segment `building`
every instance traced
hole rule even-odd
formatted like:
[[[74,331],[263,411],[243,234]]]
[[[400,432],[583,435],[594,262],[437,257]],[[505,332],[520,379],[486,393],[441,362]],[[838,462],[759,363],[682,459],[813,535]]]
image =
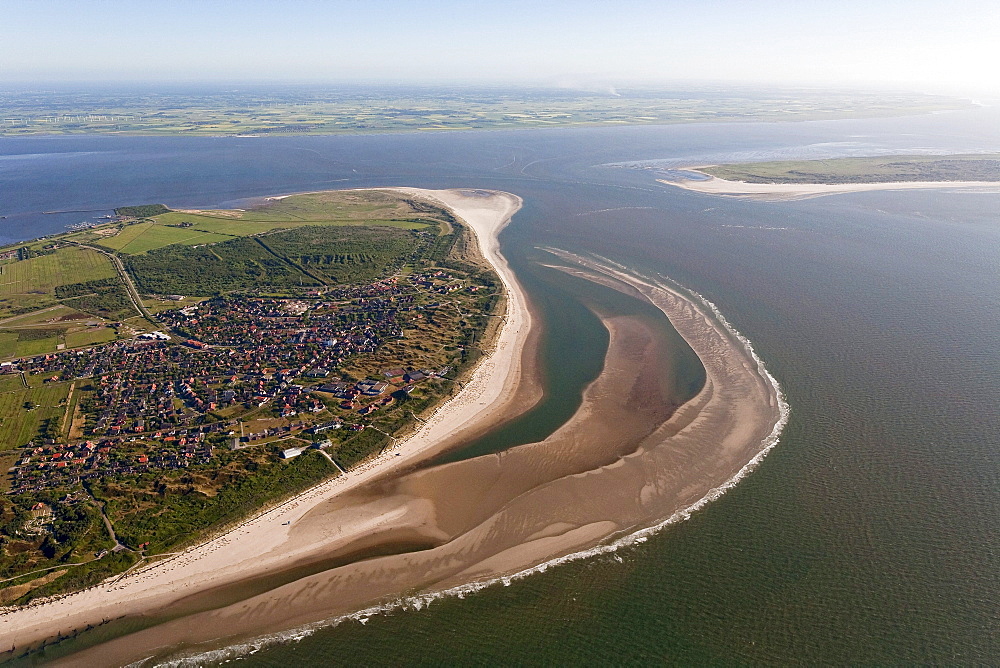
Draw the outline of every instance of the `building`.
[[[338,420],[335,420],[324,423],[315,425],[307,430],[307,433],[315,434],[319,434],[325,431],[336,429],[340,429],[342,426],[342,422]]]

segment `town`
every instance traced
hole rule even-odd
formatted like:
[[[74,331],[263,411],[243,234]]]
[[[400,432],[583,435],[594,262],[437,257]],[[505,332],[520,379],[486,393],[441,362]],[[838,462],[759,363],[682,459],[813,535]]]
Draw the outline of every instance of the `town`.
[[[459,341],[447,341],[449,334],[460,334],[463,311],[479,312],[487,292],[450,272],[436,271],[381,280],[367,286],[342,287],[320,294],[315,290],[296,298],[220,297],[157,315],[169,335],[160,330],[106,345],[21,359],[0,366],[4,373],[41,377],[51,383],[76,381],[80,397],[70,429],[79,438],[61,439],[53,437],[58,428],[47,428],[48,436],[26,443],[12,475],[11,494],[71,485],[109,475],[128,475],[151,469],[181,469],[196,465],[211,466],[216,447],[236,449],[282,441],[294,445],[343,428],[344,440],[368,427],[374,414],[410,397],[421,384],[439,388],[447,378]],[[431,339],[440,343],[438,352],[416,349]],[[387,349],[406,352],[395,358]]]

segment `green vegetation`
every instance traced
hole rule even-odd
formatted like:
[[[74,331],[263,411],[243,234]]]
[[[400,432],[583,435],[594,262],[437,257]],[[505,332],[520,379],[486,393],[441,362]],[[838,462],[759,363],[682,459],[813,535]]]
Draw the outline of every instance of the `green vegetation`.
[[[229,240],[231,236],[216,234],[200,230],[172,227],[152,222],[145,222],[125,226],[120,233],[115,236],[97,240],[98,244],[124,253],[139,254],[173,244],[190,245],[209,244]]]
[[[64,246],[42,255],[4,265],[2,276],[9,280],[0,287],[0,337],[0,359],[55,352],[60,346],[73,347],[111,340],[115,337],[114,331],[103,326],[103,320],[116,321],[136,313],[108,257],[89,249],[72,246]]]
[[[165,205],[159,204],[144,205],[120,207],[114,210],[116,215],[124,217],[136,217],[136,218],[153,216],[164,213],[170,210]]]
[[[128,256],[124,259],[128,271],[135,279],[138,289],[144,293],[194,295],[204,296],[254,288],[279,289],[302,285],[319,285],[318,281],[304,274],[283,259],[275,256],[254,239],[237,239],[214,247],[192,248],[173,246],[155,250],[140,256]]]
[[[314,225],[331,226],[385,226],[408,230],[420,230],[439,225],[440,212],[430,214],[426,206],[378,191],[354,191],[356,192],[313,193],[276,199],[268,197],[260,206],[244,211],[169,211],[142,221],[124,225],[113,235],[103,234],[94,238],[94,243],[130,255],[141,254],[172,245],[200,246],[216,244],[237,238]]]
[[[166,551],[190,540],[205,528],[233,522],[259,509],[270,500],[299,492],[337,473],[336,468],[317,452],[308,452],[290,461],[275,461],[277,449],[262,451],[221,452],[221,461],[210,470],[190,470],[165,474],[157,473],[144,474],[131,479],[127,483],[105,482],[92,485],[91,490],[96,498],[106,502],[106,511],[114,524],[120,541],[132,547],[149,541],[150,552]]]
[[[90,585],[114,573],[123,570],[136,561],[136,556],[129,552],[108,554],[107,558],[97,560],[96,555],[115,546],[101,519],[99,507],[84,490],[78,489],[69,493],[45,492],[28,495],[13,495],[0,498],[0,545],[9,557],[0,561],[0,579],[14,578],[2,584],[0,599],[3,603],[23,603],[30,599]],[[41,569],[52,569],[49,574],[34,572]],[[25,573],[24,577],[14,577],[19,573]]]
[[[205,296],[252,289],[283,291],[297,287],[368,282],[399,266],[425,242],[419,231],[448,221],[437,210],[375,190],[342,193],[316,193],[269,200],[260,207],[242,212],[217,212],[213,215],[178,212],[166,213],[137,234],[129,231],[141,225],[128,226],[119,235],[101,243],[110,245],[127,234],[122,250],[138,253],[123,258],[141,293]],[[154,248],[151,244],[135,247],[155,229],[176,236],[214,235],[227,241],[194,247],[177,243]],[[220,235],[240,235],[235,238]]]
[[[0,394],[22,390],[24,385],[19,374],[5,374],[0,376]]]
[[[97,240],[97,244],[116,250],[120,250],[128,245],[153,227],[154,223],[147,221],[146,222],[136,223],[123,226],[118,233],[113,236],[103,237]]]
[[[1000,155],[907,156],[907,155],[800,161],[782,161],[724,165],[701,168],[701,171],[723,179],[751,183],[781,183],[824,184],[946,181],[1000,181]]]
[[[395,229],[378,229],[363,227],[330,229],[316,226],[268,235],[256,238],[256,242],[273,254],[287,260],[294,266],[328,284],[368,283],[383,275],[391,268],[398,268],[407,257],[415,253],[422,244],[422,236]]]
[[[64,305],[110,320],[119,320],[137,313],[125,288],[118,277],[59,286],[56,289],[56,296],[62,299]]]
[[[44,255],[37,255],[28,259],[0,266],[0,318],[32,312],[44,307],[57,305],[55,290],[58,285],[115,277],[115,271],[108,258],[93,250],[75,247],[64,247]]]
[[[68,332],[64,335],[65,341],[66,348],[76,348],[114,341],[117,336],[115,330],[109,327],[97,326],[88,329]]]
[[[58,343],[60,337],[63,333],[62,329],[33,328],[16,330],[17,336],[17,345],[15,354],[19,355],[32,355],[39,354],[53,350]]]
[[[15,602],[20,603],[25,603],[35,599],[81,589],[94,585],[111,576],[124,571],[139,561],[140,557],[131,551],[110,552],[103,558],[85,562],[80,565],[67,569],[66,573],[53,582],[49,582],[35,589]]]
[[[715,121],[781,121],[835,118],[896,116],[970,107],[968,100],[915,93],[852,90],[776,89],[714,87],[622,89],[599,92],[562,89],[444,89],[323,87],[319,86],[282,86],[172,94],[152,91],[144,95],[89,92],[86,96],[68,92],[26,93],[13,91],[4,94],[0,135],[103,133],[157,135],[236,135],[315,134],[610,125],[639,125]],[[146,207],[127,207],[141,212]]]
[[[69,394],[70,383],[47,383],[39,387],[14,389],[0,394],[0,450],[21,447],[38,436],[44,425],[52,419],[60,419],[65,413],[65,403]]]
[[[60,338],[63,333],[63,329],[25,329],[9,330],[0,330],[0,357],[10,357],[40,354],[54,350],[60,342]]]

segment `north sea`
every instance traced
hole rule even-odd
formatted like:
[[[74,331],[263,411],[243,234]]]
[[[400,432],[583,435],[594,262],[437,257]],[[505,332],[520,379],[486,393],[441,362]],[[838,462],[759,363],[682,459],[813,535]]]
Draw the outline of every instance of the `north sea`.
[[[83,136],[0,138],[0,241],[7,243],[63,231],[66,225],[97,219],[117,206],[158,202],[174,207],[232,207],[249,198],[320,189],[391,186],[495,189],[517,194],[525,203],[501,236],[502,248],[541,319],[541,402],[524,416],[448,455],[460,459],[542,440],[570,418],[601,367],[609,338],[593,308],[659,322],[674,342],[666,388],[679,406],[704,382],[697,357],[648,304],[553,269],[551,248],[612,261],[644,276],[664,276],[707,297],[750,342],[783,389],[792,413],[779,443],[752,473],[713,503],[642,541],[460,596],[406,599],[389,611],[272,635],[196,657],[197,662],[233,660],[264,666],[364,663],[368,665],[638,663],[991,663],[1000,653],[1000,318],[1000,194],[941,190],[855,193],[788,202],[743,201],[679,190],[656,182],[661,171],[725,161],[876,155],[1000,151],[1000,112],[985,109],[893,119],[343,136],[211,138]],[[107,638],[88,634],[46,650],[43,659],[64,657]]]

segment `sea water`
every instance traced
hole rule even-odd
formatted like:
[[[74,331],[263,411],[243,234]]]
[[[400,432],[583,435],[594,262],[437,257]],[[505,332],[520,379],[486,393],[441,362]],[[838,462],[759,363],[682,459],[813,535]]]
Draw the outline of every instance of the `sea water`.
[[[782,440],[752,475],[705,508],[636,544],[478,591],[397,608],[215,654],[256,665],[501,663],[778,662],[991,662],[1000,652],[997,582],[1000,558],[1000,195],[941,191],[871,192],[771,204],[711,197],[658,184],[647,160],[671,167],[712,156],[799,157],[916,151],[961,152],[1000,150],[1000,116],[987,110],[900,119],[782,124],[711,124],[664,127],[302,138],[33,138],[0,140],[0,233],[10,240],[38,236],[123,204],[161,202],[174,206],[216,207],[244,197],[324,188],[391,185],[500,188],[524,197],[525,206],[502,236],[503,249],[541,310],[546,336],[573,335],[575,365],[550,364],[544,377],[548,412],[489,445],[495,449],[542,436],[573,410],[607,343],[597,320],[584,312],[585,288],[544,267],[547,246],[601,255],[648,275],[663,274],[705,295],[752,343],[782,387],[793,410]],[[677,371],[679,397],[693,371],[682,363]]]

